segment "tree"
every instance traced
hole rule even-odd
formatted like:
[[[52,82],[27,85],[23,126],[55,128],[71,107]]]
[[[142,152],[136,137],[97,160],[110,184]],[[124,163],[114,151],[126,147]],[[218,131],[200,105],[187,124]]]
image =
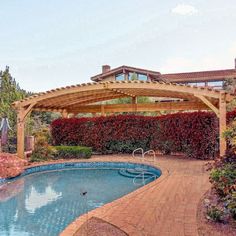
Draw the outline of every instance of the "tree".
[[[138,75],[136,73],[132,73],[130,80],[133,81],[138,80]]]
[[[229,79],[224,80],[223,85],[224,86],[222,86],[225,91],[226,89],[226,91],[231,93],[235,93],[236,87],[236,79],[231,78]]]
[[[223,83],[223,84],[222,88],[228,92],[235,94],[236,88],[236,79],[230,78],[232,79],[226,79]],[[230,111],[234,110],[236,107],[236,100],[234,99],[228,104],[227,105],[227,110]]]
[[[29,127],[28,134],[30,134],[34,133],[38,130],[40,130],[49,126],[54,119],[58,119],[60,116],[59,114],[55,113],[48,112],[44,112],[32,111],[31,116],[31,126]]]
[[[11,75],[9,71],[9,67],[5,67],[7,68],[3,71],[0,71],[0,117],[7,116],[9,120],[9,122],[11,129],[9,135],[9,137],[16,137],[16,110],[12,109],[11,105],[14,101],[22,99],[26,96],[26,92],[19,87],[15,80]]]

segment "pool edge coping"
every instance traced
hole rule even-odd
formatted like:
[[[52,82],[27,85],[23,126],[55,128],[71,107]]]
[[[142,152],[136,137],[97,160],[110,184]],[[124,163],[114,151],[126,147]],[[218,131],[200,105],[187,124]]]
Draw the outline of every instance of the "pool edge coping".
[[[115,161],[104,160],[96,161],[89,159],[74,159],[68,160],[58,159],[60,160],[41,162],[33,163],[24,167],[24,169],[22,173],[16,176],[7,178],[0,178],[0,187],[9,182],[8,181],[8,180],[12,181],[16,181],[17,179],[31,174],[36,173],[47,171],[50,171],[50,169],[37,171],[30,173],[25,173],[27,170],[32,168],[44,166],[61,164],[72,163],[97,163],[101,162],[103,163],[107,162],[112,163],[124,163],[135,164],[139,165],[143,164],[156,169],[160,171],[161,173],[160,177],[157,178],[159,178],[161,177],[163,173],[162,169],[157,166],[151,165],[148,161],[148,163],[141,161],[143,162],[136,162],[124,160],[122,161],[115,160]],[[57,168],[59,169],[54,169],[54,171],[59,170],[68,169],[66,168]],[[79,166],[74,168],[78,168],[79,170]]]

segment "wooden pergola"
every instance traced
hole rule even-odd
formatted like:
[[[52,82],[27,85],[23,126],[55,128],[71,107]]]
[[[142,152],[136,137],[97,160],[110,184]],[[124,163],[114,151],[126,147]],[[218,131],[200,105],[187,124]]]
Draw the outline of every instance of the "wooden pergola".
[[[234,96],[224,91],[215,90],[204,87],[188,86],[180,84],[167,83],[163,82],[135,81],[108,81],[106,82],[82,84],[78,85],[64,87],[38,94],[17,102],[13,103],[13,107],[17,110],[17,152],[19,157],[24,158],[24,129],[26,117],[33,110],[39,111],[60,112],[64,118],[70,114],[75,115],[79,113],[98,113],[104,116],[108,113],[125,112],[162,111],[191,111],[210,110],[214,112],[219,119],[220,155],[224,155],[226,148],[226,143],[222,133],[226,128],[226,104],[232,100]],[[164,102],[138,104],[136,98],[140,96],[169,98]],[[128,104],[111,104],[107,105],[97,103],[100,102],[125,97],[132,97],[132,103]],[[177,98],[179,101],[167,100],[170,98]]]

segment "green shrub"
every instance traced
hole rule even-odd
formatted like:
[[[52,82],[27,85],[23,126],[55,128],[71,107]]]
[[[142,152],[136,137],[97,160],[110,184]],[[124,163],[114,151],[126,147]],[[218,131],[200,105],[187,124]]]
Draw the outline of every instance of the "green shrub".
[[[208,216],[207,218],[212,220],[213,221],[218,222],[222,222],[223,217],[224,213],[223,211],[215,206],[212,206],[208,208],[207,211],[207,216]]]
[[[232,115],[233,116],[229,119],[232,121],[229,125],[227,129],[224,133],[224,137],[226,138],[227,142],[227,151],[225,156],[215,161],[213,168],[210,174],[210,182],[212,183],[212,187],[218,196],[218,201],[224,208],[232,217],[232,218],[236,220],[236,120],[231,120],[235,118],[236,110],[235,110]],[[213,208],[209,210],[208,214],[210,218],[211,216],[217,220],[219,220],[219,211]]]
[[[210,177],[210,181],[211,181],[213,185],[213,189],[215,190],[218,195],[220,200],[225,206],[228,210],[233,218],[236,219],[236,164],[235,162],[231,163],[224,163],[222,162],[220,166],[220,164],[211,171]],[[212,214],[217,214],[217,212],[213,212]]]
[[[71,159],[76,158],[74,159],[85,158],[90,158],[92,154],[92,149],[90,147],[76,146],[54,146],[54,147],[56,151],[54,154],[54,158],[56,159],[60,158]]]
[[[46,144],[50,144],[51,142],[51,135],[49,129],[44,127],[45,128],[42,128],[34,132],[33,134],[35,138],[36,142],[35,144],[37,145],[41,145],[41,146]]]
[[[34,151],[33,151],[31,156],[30,157],[30,161],[33,162],[37,162],[46,161],[52,159],[53,159],[54,155],[55,155],[56,151],[52,146],[45,145],[43,146],[36,146]]]
[[[210,180],[213,184],[213,187],[219,195],[221,197],[225,197],[230,194],[231,194],[232,190],[232,187],[235,183],[236,179],[236,163],[227,163],[217,168],[213,169],[210,175]]]
[[[233,218],[236,220],[236,190],[234,191],[233,191],[231,196],[230,197],[229,201],[228,202],[228,208]]]
[[[38,162],[45,161],[49,160],[53,158],[56,151],[53,147],[49,145],[50,135],[49,130],[45,128],[43,128],[34,133],[35,139],[35,149],[34,149],[30,158],[30,161],[33,162]]]

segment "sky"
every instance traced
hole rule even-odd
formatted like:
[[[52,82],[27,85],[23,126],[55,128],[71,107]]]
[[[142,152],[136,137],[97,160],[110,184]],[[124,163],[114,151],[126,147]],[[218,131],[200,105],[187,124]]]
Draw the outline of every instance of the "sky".
[[[4,70],[6,66],[10,66],[10,72],[23,89],[34,92],[38,92],[75,84],[90,82],[90,77],[100,73],[103,64],[108,64],[113,68],[123,65],[131,66],[153,70],[163,73],[167,73],[234,68],[234,59],[236,55],[236,0],[144,0],[122,0],[116,1],[104,0],[0,0],[0,70]]]

